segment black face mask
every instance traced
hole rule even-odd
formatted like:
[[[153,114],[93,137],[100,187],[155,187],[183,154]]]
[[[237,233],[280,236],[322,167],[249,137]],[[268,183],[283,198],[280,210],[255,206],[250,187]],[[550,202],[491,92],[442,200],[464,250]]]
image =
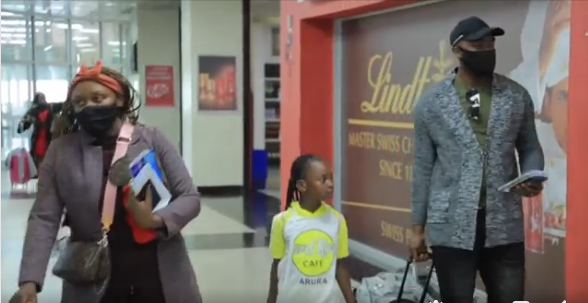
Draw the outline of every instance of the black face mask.
[[[463,54],[461,61],[463,65],[468,71],[477,76],[492,76],[494,72],[496,64],[496,51],[493,49],[489,50],[475,51],[470,51],[461,49]]]
[[[90,106],[84,108],[80,111],[75,113],[74,116],[81,128],[89,134],[95,137],[100,137],[107,133],[110,130],[117,118],[121,116],[122,112],[120,107],[116,106]]]

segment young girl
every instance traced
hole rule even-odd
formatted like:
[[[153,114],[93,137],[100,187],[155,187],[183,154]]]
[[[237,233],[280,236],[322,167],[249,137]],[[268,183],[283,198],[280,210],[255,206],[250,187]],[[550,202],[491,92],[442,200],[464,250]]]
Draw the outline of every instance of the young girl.
[[[309,154],[298,157],[292,164],[287,193],[286,210],[275,216],[272,225],[270,248],[274,259],[270,276],[270,288],[267,303],[354,303],[349,274],[341,261],[349,255],[347,226],[343,216],[323,201],[332,196],[333,186],[332,176],[325,165],[318,157]],[[337,284],[341,290],[344,298],[342,298],[337,290]]]

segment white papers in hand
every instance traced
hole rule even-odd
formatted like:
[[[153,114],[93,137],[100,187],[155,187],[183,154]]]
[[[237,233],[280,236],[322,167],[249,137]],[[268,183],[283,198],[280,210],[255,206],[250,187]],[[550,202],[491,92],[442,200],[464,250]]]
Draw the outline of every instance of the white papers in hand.
[[[547,180],[547,176],[545,172],[540,170],[531,170],[510,181],[503,185],[498,188],[499,191],[504,192],[508,192],[513,188],[522,183],[524,183],[532,179],[535,179],[539,181],[537,182],[543,182]]]

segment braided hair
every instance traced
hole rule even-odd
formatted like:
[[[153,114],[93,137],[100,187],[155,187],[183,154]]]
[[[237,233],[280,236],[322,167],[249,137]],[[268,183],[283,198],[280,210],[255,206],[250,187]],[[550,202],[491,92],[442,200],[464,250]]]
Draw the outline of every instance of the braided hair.
[[[137,92],[131,83],[120,73],[113,69],[106,67],[101,67],[101,73],[115,80],[119,84],[122,89],[122,94],[116,96],[124,102],[122,107],[124,115],[123,119],[128,122],[135,124],[138,120],[140,105],[137,94]],[[71,93],[75,85],[70,87],[66,101],[62,105],[61,111],[54,121],[53,130],[53,138],[77,131],[77,126],[74,125],[73,116],[74,107],[71,101]]]
[[[286,202],[286,209],[288,209],[293,201],[296,201],[300,199],[300,193],[297,188],[297,182],[304,179],[306,174],[307,164],[311,161],[317,161],[321,159],[314,155],[310,154],[306,154],[300,156],[296,158],[292,164],[290,172],[290,177],[288,183]]]

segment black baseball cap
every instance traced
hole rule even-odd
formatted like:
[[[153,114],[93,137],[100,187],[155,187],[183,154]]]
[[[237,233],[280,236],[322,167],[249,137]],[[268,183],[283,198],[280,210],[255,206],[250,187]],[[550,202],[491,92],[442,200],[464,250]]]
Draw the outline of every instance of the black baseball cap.
[[[505,34],[505,32],[502,28],[496,27],[491,27],[484,21],[478,17],[474,16],[459,21],[450,34],[450,42],[452,47],[456,45],[459,41],[475,41],[479,40],[488,35],[497,36],[501,36]]]

